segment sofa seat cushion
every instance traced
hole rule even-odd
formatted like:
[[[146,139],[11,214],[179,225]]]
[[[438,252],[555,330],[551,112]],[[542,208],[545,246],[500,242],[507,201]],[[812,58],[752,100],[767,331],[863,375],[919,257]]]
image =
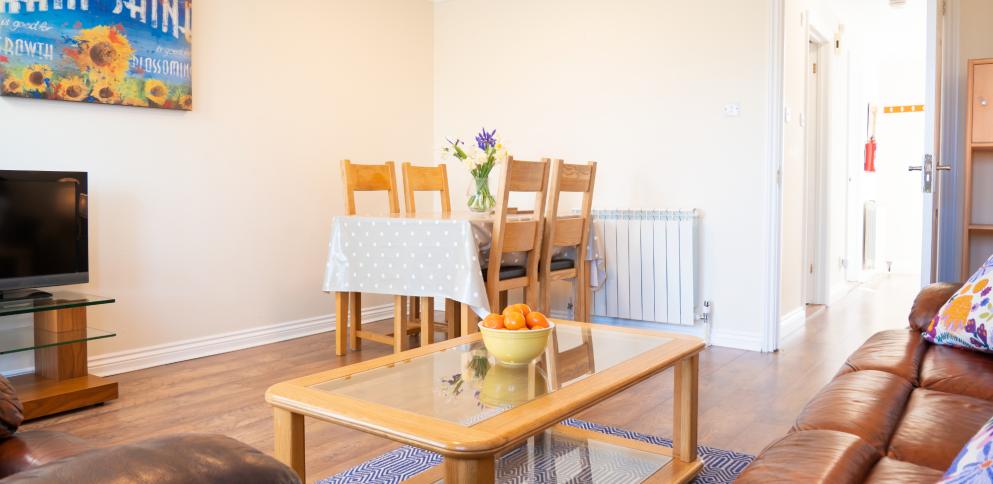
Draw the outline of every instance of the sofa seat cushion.
[[[918,384],[919,367],[929,345],[923,340],[918,332],[904,329],[898,329],[879,332],[871,337],[854,353],[849,357],[838,374],[843,374],[863,370],[875,370],[887,372],[903,377],[914,385]]]
[[[0,442],[0,478],[4,477],[90,450],[92,446],[82,439],[66,433],[45,431],[28,431],[19,433]]]
[[[937,470],[922,466],[889,458],[888,457],[880,460],[873,469],[866,480],[866,483],[875,484],[900,484],[923,483],[931,484],[937,482],[942,476],[942,472]]]
[[[750,464],[735,482],[740,483],[798,482],[828,482],[832,483],[861,482],[869,473],[873,466],[881,457],[875,448],[854,435],[830,430],[810,430],[790,433],[764,450],[757,459]]]
[[[887,444],[902,415],[908,397],[914,387],[904,378],[890,373],[874,370],[867,370],[845,374],[835,378],[810,401],[797,419],[794,427],[796,431],[821,429],[844,432],[860,437],[868,444],[875,448],[881,455],[885,453]]]
[[[951,464],[955,457],[966,443],[986,422],[993,414],[993,402],[965,396],[923,389],[917,389],[912,392],[903,417],[889,445],[888,456],[900,460],[935,469],[944,472]]]
[[[993,401],[993,370],[993,358],[989,355],[950,347],[929,345],[930,349],[925,355],[921,366],[920,379],[920,387],[943,392],[963,395]]]

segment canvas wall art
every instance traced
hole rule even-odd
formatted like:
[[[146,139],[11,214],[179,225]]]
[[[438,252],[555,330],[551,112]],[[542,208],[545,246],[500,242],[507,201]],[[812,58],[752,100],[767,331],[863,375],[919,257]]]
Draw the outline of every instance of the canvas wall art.
[[[192,0],[0,0],[0,95],[16,97],[185,110],[193,109],[192,74]]]

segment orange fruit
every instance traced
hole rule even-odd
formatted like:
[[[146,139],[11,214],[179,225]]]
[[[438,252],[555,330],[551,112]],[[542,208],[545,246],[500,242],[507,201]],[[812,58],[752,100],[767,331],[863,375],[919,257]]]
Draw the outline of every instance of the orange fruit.
[[[526,323],[529,329],[536,329],[547,328],[549,327],[549,323],[546,317],[541,313],[536,311],[532,311],[526,315]]]
[[[504,309],[503,314],[505,316],[510,312],[518,312],[525,316],[531,311],[529,306],[526,304],[513,304]]]
[[[514,330],[527,329],[527,325],[526,320],[524,315],[519,312],[515,311],[505,312],[504,319],[504,324],[507,330]]]
[[[483,320],[483,326],[493,329],[505,329],[504,316],[497,314],[490,314]]]

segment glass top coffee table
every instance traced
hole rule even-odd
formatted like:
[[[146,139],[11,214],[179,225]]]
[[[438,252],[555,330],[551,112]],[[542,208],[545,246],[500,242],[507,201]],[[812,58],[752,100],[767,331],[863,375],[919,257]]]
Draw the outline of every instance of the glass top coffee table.
[[[442,454],[445,464],[418,475],[411,482],[480,482],[513,481],[523,475],[544,480],[570,480],[580,471],[588,482],[643,481],[686,482],[703,467],[696,453],[698,378],[698,357],[705,343],[696,337],[637,329],[558,321],[544,354],[527,366],[500,365],[486,350],[478,333],[277,384],[267,390],[266,399],[274,408],[276,457],[291,467],[305,480],[304,449],[304,415]],[[631,386],[671,367],[675,367],[674,430],[672,449],[561,424],[565,420]]]

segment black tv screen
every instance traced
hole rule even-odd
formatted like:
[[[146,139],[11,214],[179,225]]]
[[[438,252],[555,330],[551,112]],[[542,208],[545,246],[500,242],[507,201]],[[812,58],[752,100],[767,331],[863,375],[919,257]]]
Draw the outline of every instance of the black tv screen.
[[[18,171],[0,170],[0,291],[88,282],[87,173],[78,172]]]

